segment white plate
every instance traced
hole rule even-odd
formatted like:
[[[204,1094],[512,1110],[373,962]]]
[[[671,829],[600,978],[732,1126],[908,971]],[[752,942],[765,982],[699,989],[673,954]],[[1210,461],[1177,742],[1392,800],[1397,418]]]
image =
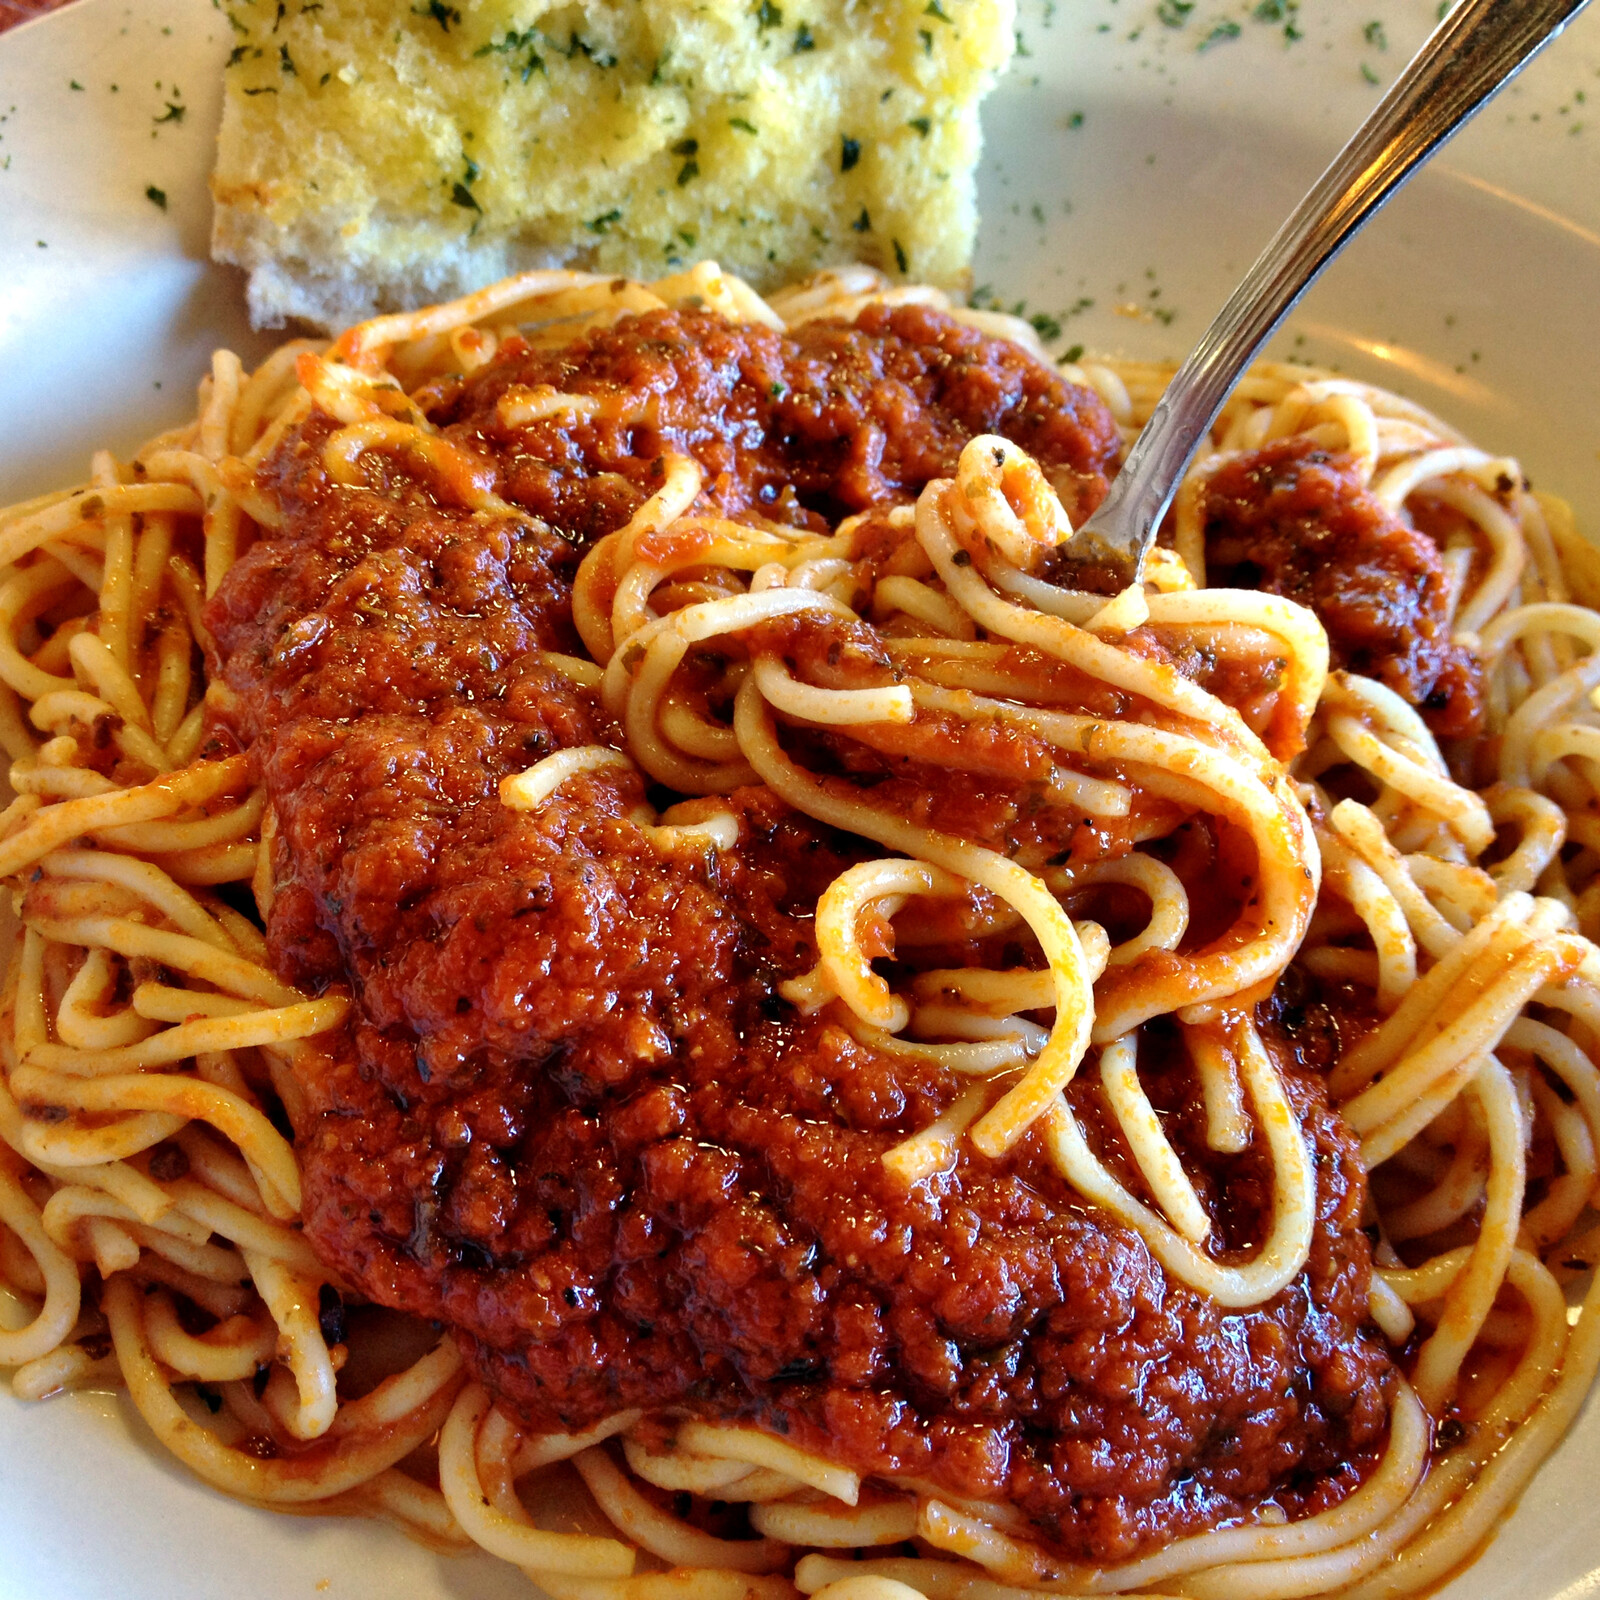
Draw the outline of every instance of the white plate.
[[[1432,23],[1437,0],[1384,0],[1382,7],[1300,0],[1296,42],[1242,0],[1198,0],[1181,29],[1163,26],[1154,0],[1022,0],[1023,56],[989,106],[978,280],[1031,311],[1063,316],[1062,343],[1147,356],[1182,355],[1253,254],[1344,136]],[[228,23],[210,0],[87,0],[0,39],[0,504],[79,476],[96,443],[123,449],[192,413],[193,387],[218,342],[255,357],[270,345],[245,327],[238,279],[206,261],[209,167]],[[1520,455],[1537,481],[1570,497],[1587,527],[1600,530],[1600,321],[1600,12],[1579,24],[1392,206],[1297,312],[1277,347],[1405,390],[1493,447]],[[212,1493],[155,1448],[122,1400],[91,1395],[26,1407],[0,1394],[0,1600],[202,1600],[366,1600],[493,1600],[531,1592],[517,1572],[485,1558],[438,1559],[380,1525],[289,1518],[247,1509]],[[1455,1600],[1575,1600],[1600,1588],[1600,1538],[1591,1485],[1600,1480],[1600,1407],[1592,1407],[1480,1561],[1443,1592]],[[1239,34],[1196,48],[1230,21]],[[1365,31],[1380,15],[1387,49]]]

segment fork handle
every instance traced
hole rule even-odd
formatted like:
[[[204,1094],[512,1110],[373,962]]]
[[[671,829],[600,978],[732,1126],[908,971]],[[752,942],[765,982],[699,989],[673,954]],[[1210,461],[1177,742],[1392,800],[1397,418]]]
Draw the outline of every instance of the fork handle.
[[[1135,582],[1148,549],[1185,471],[1235,383],[1290,309],[1346,243],[1428,157],[1501,88],[1587,4],[1589,0],[1462,0],[1442,21],[1252,266],[1173,379],[1136,441],[1102,505],[1079,532],[1085,548],[1096,545]]]

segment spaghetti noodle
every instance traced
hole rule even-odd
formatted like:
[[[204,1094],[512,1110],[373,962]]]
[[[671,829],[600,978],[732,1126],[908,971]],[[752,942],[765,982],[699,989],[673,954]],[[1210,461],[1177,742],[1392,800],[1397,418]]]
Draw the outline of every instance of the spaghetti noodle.
[[[1592,1262],[1600,1049],[1600,720],[1600,560],[1516,469],[1385,392],[1296,366],[1258,367],[1227,404],[1140,589],[1092,596],[1053,582],[1055,551],[1170,374],[1089,362],[1047,379],[1029,329],[847,272],[763,300],[709,264],[649,287],[546,272],[275,354],[252,376],[218,353],[195,422],[122,463],[97,454],[89,483],[0,513],[0,737],[13,764],[0,855],[19,915],[0,1013],[0,1275],[16,1307],[0,1345],[21,1397],[119,1381],[155,1435],[210,1484],[253,1502],[386,1517],[441,1548],[485,1547],[560,1596],[998,1596],[1023,1593],[1398,1594],[1424,1589],[1472,1555],[1571,1421],[1600,1363],[1600,1306],[1569,1319],[1564,1292]],[[1228,1328],[1255,1342],[1239,1380],[1286,1390],[1172,1420],[1234,1435],[1096,1465],[1093,1442],[1040,1443],[1038,1418],[1203,1365]],[[1340,533],[1421,598],[1401,625],[1279,537],[1294,521]],[[626,1140],[656,1211],[606,1198],[608,1283],[584,1275],[582,1186],[610,1183]],[[649,1277],[667,1219],[722,1300],[692,1324]],[[802,1196],[846,1128],[857,1169],[809,1234],[744,1174]],[[375,1299],[457,1325],[379,1366],[354,1309]],[[570,1461],[608,1532],[541,1530],[534,1477]],[[1084,1347],[1128,1370],[1073,1368],[1070,1274],[1127,1302]],[[936,1224],[949,1287],[864,1291],[895,1228],[911,1275]],[[788,421],[747,414],[720,434],[682,409],[717,373]],[[498,1175],[515,1148],[551,1165],[560,1139],[571,1169],[538,1176],[539,1243]],[[864,1396],[887,1385],[917,1417],[865,1449]],[[1057,1251],[1037,1282],[991,1238],[1000,1223]],[[752,1305],[822,1308],[834,1333],[740,1321]],[[457,906],[424,952],[403,920],[434,892]],[[685,955],[625,945],[644,901]],[[811,1109],[780,1126],[735,1061]],[[1344,1333],[1318,1354],[1300,1299]],[[470,855],[471,883],[446,871],[442,834]],[[794,464],[831,427],[827,471]]]

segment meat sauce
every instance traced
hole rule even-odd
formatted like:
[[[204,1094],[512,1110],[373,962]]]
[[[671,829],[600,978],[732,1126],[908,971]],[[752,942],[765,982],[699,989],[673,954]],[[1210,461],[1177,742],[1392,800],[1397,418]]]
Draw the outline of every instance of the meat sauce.
[[[1204,506],[1208,582],[1216,585],[1258,589],[1285,596],[1314,609],[1328,634],[1333,665],[1378,679],[1420,709],[1436,735],[1458,739],[1476,734],[1482,722],[1480,671],[1472,652],[1452,640],[1447,578],[1434,540],[1393,513],[1362,485],[1351,457],[1291,437],[1226,461],[1207,484]]]
[[[315,415],[279,447],[262,474],[285,517],[235,564],[209,608],[222,676],[238,698],[228,720],[267,783],[279,825],[268,945],[282,975],[313,990],[348,982],[355,1019],[307,1081],[308,1111],[298,1130],[308,1236],[328,1263],[369,1297],[452,1325],[474,1370],[535,1428],[577,1431],[626,1406],[747,1420],[868,1473],[915,1477],[953,1495],[1012,1502],[1065,1555],[1107,1561],[1243,1513],[1270,1495],[1293,1516],[1336,1501],[1359,1481],[1382,1442],[1392,1368],[1365,1319],[1370,1266],[1356,1141],[1325,1105],[1314,1048],[1337,1024],[1312,1001],[1262,1017],[1315,1155],[1318,1222],[1303,1277],[1264,1306],[1233,1313],[1166,1277],[1138,1238],[1082,1203],[1057,1177],[1033,1134],[1000,1162],[964,1150],[953,1170],[908,1190],[885,1173],[881,1153],[948,1107],[962,1085],[943,1068],[877,1052],[783,1002],[777,985],[814,964],[811,910],[835,873],[878,850],[800,817],[762,789],[736,792],[737,849],[662,854],[629,817],[641,783],[618,768],[578,775],[533,814],[499,804],[499,779],[566,745],[623,742],[594,695],[540,662],[539,650],[576,651],[569,587],[580,556],[658,486],[664,450],[693,452],[720,507],[820,528],[853,511],[909,500],[979,432],[1001,432],[1035,455],[1077,516],[1103,494],[1118,435],[1099,401],[1011,348],[919,307],[778,334],[691,312],[651,313],[552,353],[509,342],[490,366],[429,396],[431,420],[496,468],[498,493],[528,513],[524,523],[475,518],[442,502],[402,457],[368,453],[369,488],[335,485],[321,466],[330,422]],[[1086,818],[1033,802],[1027,748],[996,750],[979,775],[952,785],[930,746],[883,753],[878,796],[1002,846],[1020,839],[1079,857],[1128,847]],[[1205,1150],[1197,1088],[1183,1052],[1158,1022],[1144,1030],[1141,1073],[1214,1217],[1223,1257],[1259,1242],[1270,1216],[1270,1171],[1259,1149],[1222,1161]],[[1239,843],[1201,819],[1180,825],[1169,856],[1198,903],[1225,908]],[[506,430],[494,407],[510,385],[628,397],[627,422],[552,420]],[[1072,1091],[1089,1138],[1128,1185],[1141,1184],[1088,1075]],[[799,632],[790,653],[840,660]]]

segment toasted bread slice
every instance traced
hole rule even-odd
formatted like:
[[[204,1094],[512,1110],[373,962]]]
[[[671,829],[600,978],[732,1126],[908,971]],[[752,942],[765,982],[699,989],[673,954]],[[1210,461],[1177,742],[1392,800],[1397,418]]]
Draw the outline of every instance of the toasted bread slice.
[[[980,143],[977,106],[1013,51],[1014,0],[624,0],[558,5],[536,0],[228,0],[234,37],[215,177],[214,255],[248,269],[250,312],[259,326],[296,318],[327,328],[445,298],[527,267],[571,267],[648,279],[705,256],[763,288],[842,261],[865,261],[901,278],[963,288],[975,233],[974,174]]]

